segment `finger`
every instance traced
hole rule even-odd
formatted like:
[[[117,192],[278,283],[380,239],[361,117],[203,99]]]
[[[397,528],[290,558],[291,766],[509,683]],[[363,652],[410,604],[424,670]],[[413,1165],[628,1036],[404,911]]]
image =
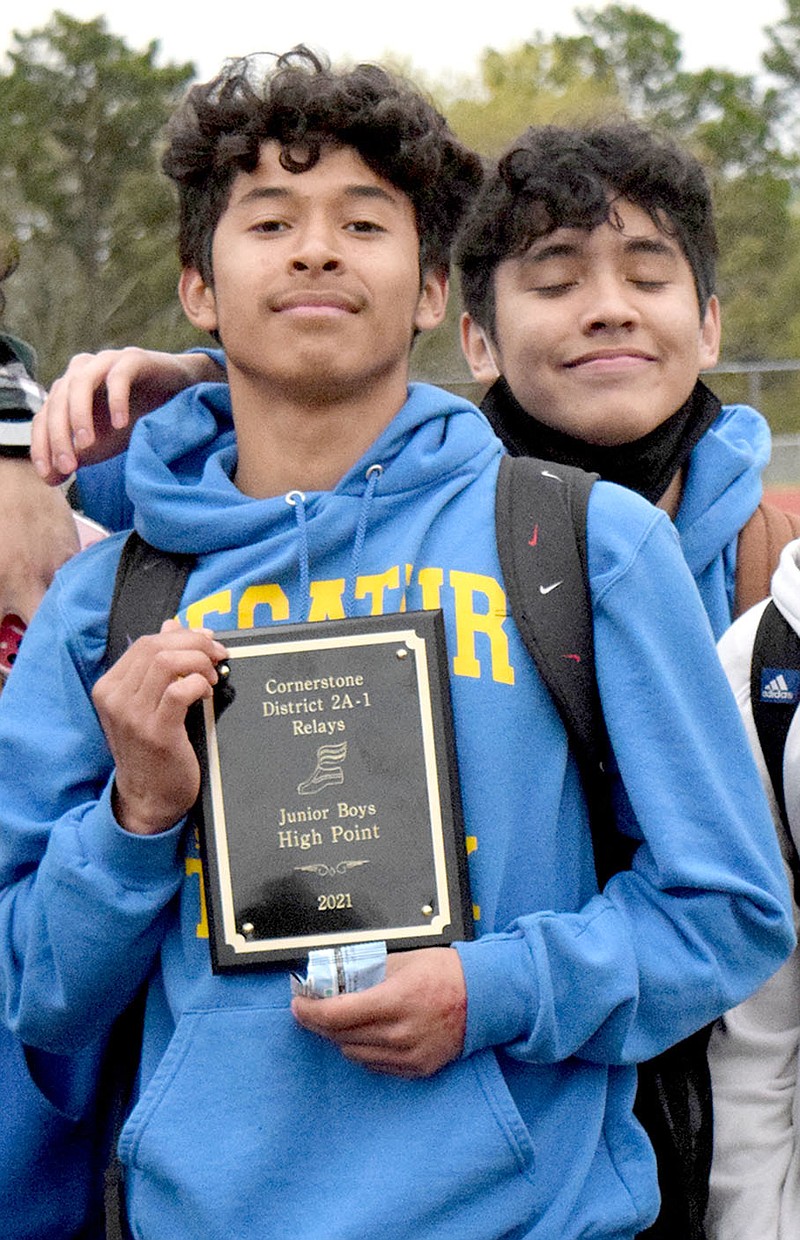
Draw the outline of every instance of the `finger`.
[[[205,651],[193,649],[189,650],[160,650],[146,668],[142,685],[142,691],[161,698],[170,690],[176,691],[184,686],[184,682],[195,677],[202,677],[210,688],[217,683],[219,679],[216,663]]]
[[[204,627],[192,629],[188,628],[178,618],[174,617],[162,622],[159,635],[175,635],[168,639],[168,646],[182,647],[185,643],[181,638],[190,635],[191,639],[188,645],[193,646],[199,644],[199,648],[208,652],[209,656],[215,664],[227,659],[229,655],[227,647],[217,639],[213,630]]]
[[[32,421],[31,446],[30,453],[32,463],[37,473],[43,480],[48,481],[50,477],[52,465],[47,432],[47,425],[46,402],[35,415]]]
[[[132,689],[126,684],[96,689],[93,699],[99,717],[114,752],[120,744],[133,741],[159,749],[170,745],[170,736],[180,734],[185,725],[186,713],[195,702],[211,695],[213,690],[207,677],[199,673],[192,672],[187,675],[166,683],[148,675],[146,681]]]
[[[173,699],[183,700],[189,691],[184,682],[198,676],[205,682],[201,687],[193,682],[195,695],[199,687],[205,693],[218,682],[217,659],[207,649],[191,648],[156,648],[149,654],[149,647],[115,674],[112,668],[101,689],[101,701],[106,700],[103,695],[116,694],[155,707],[171,689]]]
[[[199,650],[206,654],[212,661],[217,662],[226,657],[228,652],[225,646],[215,638],[213,631],[204,628],[196,629],[184,627],[178,619],[172,618],[163,622],[159,633],[142,636],[133,642],[111,670],[124,669],[138,660],[145,662],[153,660],[160,651]]]
[[[105,392],[111,428],[119,430],[129,426],[131,413],[130,404],[133,384],[141,374],[143,366],[143,350],[133,347],[126,347],[117,354],[114,362],[108,370],[105,379]]]
[[[31,458],[38,473],[47,483],[60,482],[77,468],[78,461],[74,434],[79,431],[81,445],[85,447],[94,441],[92,408],[93,389],[86,381],[84,374],[87,355],[82,355],[71,362],[67,372],[53,383],[45,402],[34,418],[32,434]]]
[[[55,462],[51,446],[50,432],[52,427],[62,415],[60,400],[62,395],[54,386],[44,404],[34,417],[32,423],[31,446],[30,454],[33,466],[40,478],[49,485],[59,485],[74,469],[74,465],[63,475]],[[70,442],[68,455],[74,462],[74,455]],[[65,466],[69,462],[65,459]]]
[[[312,999],[297,995],[292,1002],[292,1010],[295,1017],[302,1026],[312,1032],[339,1040],[343,1038],[359,1038],[363,1041],[373,1037],[376,1026],[396,1019],[397,1013],[395,1003],[386,1004],[378,993],[385,984],[381,983],[366,991],[350,995],[340,995],[325,999]]]
[[[157,721],[167,727],[182,725],[191,706],[202,700],[208,699],[212,696],[214,683],[216,683],[216,674],[212,677],[201,672],[190,672],[170,682],[165,687],[156,711]]]
[[[105,386],[105,381],[112,354],[108,351],[97,355],[81,355],[72,361],[62,380],[66,389],[60,412],[61,416],[51,432],[51,451],[66,450],[68,440],[78,455],[96,443],[97,422],[107,423],[108,415]]]
[[[301,1009],[303,1027],[333,1043],[344,1057],[373,1071],[415,1079],[429,1075],[457,1056],[461,1047],[450,1042],[442,1043],[428,1026],[425,1033],[415,1032],[413,1026],[401,1020],[350,1029],[332,1029],[324,1022],[307,1021],[305,1010]],[[318,1001],[309,999],[304,1002],[314,1005],[328,1000]]]
[[[105,396],[103,384],[113,355],[109,350],[98,355],[81,354],[72,359],[65,373],[52,387],[58,398],[49,429],[51,453],[58,463],[59,453],[66,453],[77,448],[86,448],[95,442],[95,417],[99,414],[105,416],[104,400]]]
[[[219,679],[216,666],[226,655],[225,647],[204,630],[187,630],[174,621],[170,621],[168,631],[138,639],[97,682],[93,691],[93,697],[99,710],[105,709],[107,702],[112,710],[116,709],[119,697],[144,700],[150,707],[161,699],[167,685],[176,680],[195,674],[201,674],[211,686]]]
[[[72,359],[63,375],[53,383],[44,405],[34,420],[31,456],[38,473],[48,482],[70,476],[80,463],[88,463],[93,460],[90,450],[97,447],[99,429],[104,440],[103,453],[95,459],[112,454],[110,445],[104,442],[108,438],[109,412],[106,380],[119,355],[118,351],[107,350],[97,354],[80,354]],[[117,406],[123,403],[124,380],[117,387]]]
[[[121,696],[115,693],[94,699],[101,722],[108,736],[112,751],[116,753],[118,745],[135,739],[156,749],[169,748],[171,735],[182,734],[188,710],[197,702],[211,696],[213,690],[207,678],[198,672],[189,674],[159,687],[152,681],[140,687],[135,694]]]

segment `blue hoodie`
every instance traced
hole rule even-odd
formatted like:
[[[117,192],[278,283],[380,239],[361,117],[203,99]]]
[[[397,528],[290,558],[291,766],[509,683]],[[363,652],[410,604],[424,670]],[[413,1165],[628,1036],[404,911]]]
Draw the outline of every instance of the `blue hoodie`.
[[[212,1237],[360,1240],[380,1234],[395,1240],[630,1237],[654,1218],[658,1200],[653,1154],[631,1112],[636,1064],[732,1007],[777,967],[793,945],[788,896],[769,812],[671,522],[634,494],[601,482],[591,492],[588,550],[600,690],[618,769],[620,819],[641,844],[632,867],[597,893],[585,803],[560,719],[506,612],[492,517],[501,446],[472,405],[420,385],[366,456],[330,492],[308,493],[302,506],[245,497],[231,483],[236,451],[225,387],[206,384],[139,423],[130,448],[127,485],[141,535],[165,549],[198,553],[180,615],[219,630],[340,615],[348,598],[351,614],[443,607],[451,663],[451,685],[478,939],[458,946],[467,986],[467,1028],[462,1057],[429,1079],[414,1082],[370,1073],[294,1023],[286,971],[217,977],[211,972],[197,842],[183,823],[157,837],[134,837],[117,826],[109,802],[114,766],[89,695],[100,670],[120,538],[96,545],[64,568],[32,624],[0,706],[3,826],[0,836],[0,970],[8,1023],[26,1041],[54,1053],[99,1039],[145,978],[150,978],[138,1099],[121,1138],[132,1233],[152,1240]]]
[[[2,1118],[0,1122],[0,1216],[4,1240],[100,1240],[105,1234],[103,1203],[103,1178],[109,1147],[104,1120],[95,1111],[95,1086],[100,1066],[99,1048],[91,1045],[65,1058],[27,1048],[0,1023],[0,1079],[2,1083]]]
[[[680,506],[675,522],[684,556],[697,585],[717,639],[727,630],[733,618],[737,540],[739,533],[759,504],[762,494],[761,475],[770,457],[770,431],[762,415],[748,405],[726,406],[691,454]]]

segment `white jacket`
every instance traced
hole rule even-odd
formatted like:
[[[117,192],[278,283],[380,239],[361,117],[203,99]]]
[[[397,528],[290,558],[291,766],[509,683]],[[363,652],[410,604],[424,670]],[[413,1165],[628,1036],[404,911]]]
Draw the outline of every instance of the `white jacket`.
[[[709,1240],[800,1240],[800,964],[800,947],[759,991],[719,1020],[712,1035],[709,1052],[714,1104],[714,1147],[707,1226]],[[784,782],[787,813],[793,844],[788,839],[778,811],[755,728],[750,695],[750,667],[753,642],[766,601],[749,610],[722,637],[718,649],[736,697],[765,786],[785,859],[800,842],[800,710],[793,716],[784,753]],[[787,544],[772,580],[772,598],[782,614],[800,635],[800,542]],[[795,925],[800,924],[800,911],[795,905]]]

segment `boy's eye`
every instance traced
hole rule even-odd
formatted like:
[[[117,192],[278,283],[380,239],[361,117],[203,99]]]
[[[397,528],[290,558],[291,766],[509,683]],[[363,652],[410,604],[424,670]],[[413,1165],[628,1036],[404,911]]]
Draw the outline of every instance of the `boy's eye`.
[[[639,255],[637,261],[630,262],[624,270],[624,274],[629,282],[638,288],[648,291],[656,291],[669,285],[675,278],[674,264],[671,258],[652,254]]]
[[[581,266],[571,258],[566,259],[560,256],[554,256],[544,260],[524,264],[521,271],[523,287],[540,297],[547,298],[556,298],[565,294],[576,287],[585,278],[585,273]]]
[[[564,294],[576,286],[577,281],[562,281],[550,283],[534,285],[533,290],[540,296],[553,298]]]
[[[251,231],[264,233],[277,232],[284,230],[288,225],[283,221],[275,219],[259,220],[251,226]]]
[[[381,226],[373,221],[365,220],[356,220],[350,222],[347,226],[348,230],[353,232],[360,233],[384,232],[386,230]]]

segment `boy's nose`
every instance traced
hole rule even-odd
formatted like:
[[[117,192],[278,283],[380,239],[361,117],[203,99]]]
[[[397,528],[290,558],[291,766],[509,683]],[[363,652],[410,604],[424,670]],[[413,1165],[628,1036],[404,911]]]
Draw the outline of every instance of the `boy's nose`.
[[[591,282],[587,287],[587,296],[582,325],[584,331],[621,330],[635,326],[639,320],[639,314],[634,301],[630,295],[631,289],[624,279],[608,277]]]
[[[292,263],[293,268],[298,271],[313,270],[317,269],[325,271],[334,271],[338,269],[340,265],[340,260],[334,257],[330,257],[323,259],[314,259],[314,256],[305,255],[302,257],[296,257]]]
[[[341,256],[329,229],[321,227],[310,227],[298,232],[296,245],[291,260],[292,269],[299,272],[306,271],[318,271],[333,272],[339,269],[342,263]]]

